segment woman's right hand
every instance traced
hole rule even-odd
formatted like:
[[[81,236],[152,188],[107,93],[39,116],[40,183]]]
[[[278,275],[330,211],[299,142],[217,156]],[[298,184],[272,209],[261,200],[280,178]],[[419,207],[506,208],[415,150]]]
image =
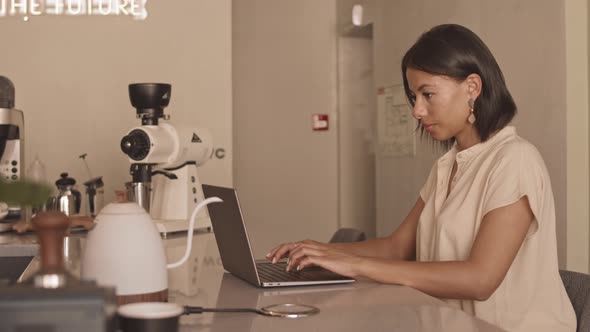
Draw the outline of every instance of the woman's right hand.
[[[331,271],[345,276],[356,277],[359,272],[357,269],[362,258],[336,248],[331,243],[325,243],[309,240],[304,241],[281,244],[270,251],[266,256],[269,259],[274,263],[278,262],[282,257],[288,257],[286,269],[288,271],[294,269],[298,270],[310,266],[320,266]]]
[[[305,241],[291,242],[282,244],[272,249],[270,252],[266,254],[266,258],[272,261],[273,264],[277,262],[281,259],[289,256],[292,251],[296,249],[302,244],[313,244],[319,246],[328,246],[328,244],[323,243],[311,240],[303,240]]]

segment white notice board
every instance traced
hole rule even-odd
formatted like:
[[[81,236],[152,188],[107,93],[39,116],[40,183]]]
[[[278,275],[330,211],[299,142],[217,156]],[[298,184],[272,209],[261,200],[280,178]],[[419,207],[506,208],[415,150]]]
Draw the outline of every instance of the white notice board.
[[[377,116],[378,138],[378,155],[391,157],[404,156],[415,156],[415,135],[416,121],[412,116],[410,107],[407,103],[403,85],[395,85],[388,87],[382,87],[377,90]]]

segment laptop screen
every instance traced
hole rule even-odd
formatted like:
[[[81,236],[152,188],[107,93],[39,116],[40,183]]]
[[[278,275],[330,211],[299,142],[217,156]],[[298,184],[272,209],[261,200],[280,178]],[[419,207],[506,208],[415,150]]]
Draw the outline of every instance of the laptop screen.
[[[249,243],[248,237],[238,199],[236,189],[221,187],[203,184],[202,186],[205,198],[218,197],[224,201],[221,203],[216,203],[207,205],[213,229],[223,266],[229,272],[254,284],[260,284],[256,272],[255,262],[253,256]]]

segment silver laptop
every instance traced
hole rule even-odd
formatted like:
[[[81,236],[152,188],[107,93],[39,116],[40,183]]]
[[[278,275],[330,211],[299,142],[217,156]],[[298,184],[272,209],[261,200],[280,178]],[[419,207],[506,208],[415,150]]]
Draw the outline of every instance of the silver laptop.
[[[207,185],[202,185],[205,198],[218,197],[222,199],[223,203],[213,203],[208,205],[209,214],[224,269],[238,277],[258,287],[276,287],[310,285],[346,283],[354,282],[355,280],[332,272],[319,267],[310,267],[297,271],[285,271],[286,262],[282,261],[273,264],[266,260],[255,261],[253,256],[237,194],[236,189]]]

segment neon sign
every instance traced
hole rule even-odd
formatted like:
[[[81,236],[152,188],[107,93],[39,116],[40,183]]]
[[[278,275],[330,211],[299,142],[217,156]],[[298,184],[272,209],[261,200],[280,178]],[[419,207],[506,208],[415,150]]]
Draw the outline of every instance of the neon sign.
[[[114,15],[131,17],[138,20],[145,20],[148,15],[146,7],[147,0],[0,0],[0,18],[5,17],[22,17],[23,21],[28,21],[32,17],[44,15],[86,16],[109,16]]]

